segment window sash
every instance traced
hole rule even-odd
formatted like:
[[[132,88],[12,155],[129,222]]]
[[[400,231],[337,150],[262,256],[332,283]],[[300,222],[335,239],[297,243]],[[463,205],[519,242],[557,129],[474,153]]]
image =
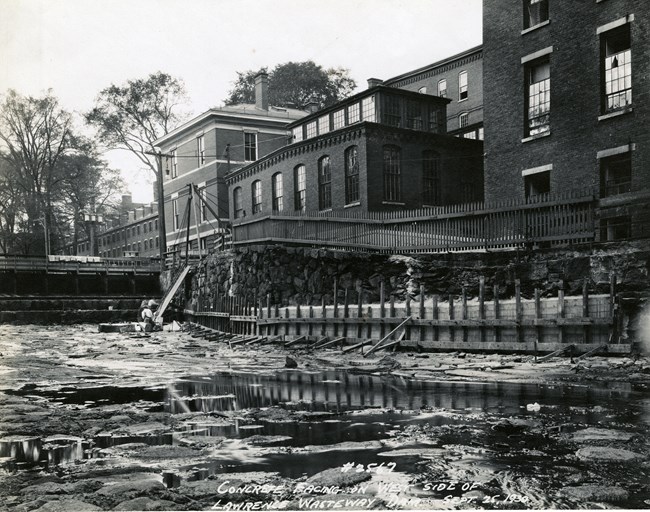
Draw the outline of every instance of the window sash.
[[[389,146],[384,148],[383,162],[384,180],[384,199],[387,201],[393,201],[397,202],[401,201],[401,179],[400,156],[400,151],[398,147]]]
[[[275,173],[272,178],[272,185],[273,207],[272,205],[274,211],[283,211],[283,181],[281,173]]]
[[[528,90],[527,98],[526,125],[527,135],[530,136],[542,134],[550,131],[550,99],[551,95],[550,74],[550,63],[547,61],[534,63],[529,65],[527,70],[528,82],[527,90]]]
[[[459,72],[459,101],[463,100],[468,98],[468,76],[466,71]]]
[[[358,151],[357,146],[346,149],[345,158],[346,165],[345,170],[345,199],[347,205],[359,201],[360,197],[359,192],[359,172]]]
[[[447,83],[446,79],[443,79],[438,82],[438,96],[441,97],[446,97],[447,95]]]
[[[423,204],[428,205],[436,205],[440,203],[440,159],[438,154],[431,151],[424,151],[423,156]]]
[[[327,209],[332,207],[331,183],[332,179],[331,173],[330,158],[328,157],[324,157],[319,160],[319,172],[318,176],[319,182],[319,210]]]
[[[244,133],[245,142],[244,140],[245,148],[245,161],[255,161],[257,158],[257,134],[253,133]]]
[[[262,211],[262,194],[261,181],[257,179],[252,185],[252,214],[258,213]]]
[[[233,192],[233,198],[234,218],[238,218],[242,217],[243,210],[242,197],[242,191],[241,187],[236,187]]]
[[[294,206],[295,210],[306,211],[306,174],[304,165],[300,165],[294,169]]]

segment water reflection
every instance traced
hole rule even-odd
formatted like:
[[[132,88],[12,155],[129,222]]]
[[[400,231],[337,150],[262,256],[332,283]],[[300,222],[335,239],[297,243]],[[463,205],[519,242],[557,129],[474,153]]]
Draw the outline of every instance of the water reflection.
[[[571,414],[592,422],[600,413],[591,409],[594,405],[625,411],[623,403],[634,392],[629,385],[607,384],[593,387],[568,385],[552,386],[540,384],[491,382],[487,383],[425,381],[396,376],[356,375],[340,371],[310,372],[287,371],[268,375],[242,372],[226,372],[207,377],[190,377],[177,381],[167,396],[166,409],[173,414],[191,411],[195,412],[238,411],[243,409],[282,406],[289,409],[338,413],[374,407],[401,410],[417,410],[431,408],[464,411],[468,410],[517,414],[528,404],[538,402],[542,407],[581,408]]]

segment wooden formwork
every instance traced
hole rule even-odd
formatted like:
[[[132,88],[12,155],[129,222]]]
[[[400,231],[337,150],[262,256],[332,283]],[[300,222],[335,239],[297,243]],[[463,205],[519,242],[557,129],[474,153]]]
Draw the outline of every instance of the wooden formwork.
[[[441,297],[437,295],[427,297],[423,286],[416,301],[396,302],[392,295],[386,300],[383,283],[380,284],[380,300],[378,304],[365,304],[362,293],[356,293],[356,303],[352,303],[350,290],[344,290],[342,303],[326,304],[324,298],[321,305],[281,307],[271,304],[269,300],[252,304],[236,298],[223,296],[210,303],[200,301],[197,308],[185,311],[191,321],[216,330],[236,334],[281,339],[287,346],[310,345],[315,348],[340,347],[345,351],[354,350],[366,351],[372,345],[373,351],[390,347],[420,350],[451,350],[544,353],[565,350],[574,354],[600,350],[616,353],[629,353],[632,347],[629,343],[621,343],[614,279],[611,283],[609,294],[589,295],[585,282],[582,295],[566,297],[561,287],[556,297],[541,297],[541,292],[535,289],[534,298],[523,298],[517,280],[513,299],[499,299],[499,289],[495,286],[490,300],[486,300],[485,282],[481,277],[478,296],[470,299],[464,287],[460,296]],[[335,284],[334,297],[338,297]]]

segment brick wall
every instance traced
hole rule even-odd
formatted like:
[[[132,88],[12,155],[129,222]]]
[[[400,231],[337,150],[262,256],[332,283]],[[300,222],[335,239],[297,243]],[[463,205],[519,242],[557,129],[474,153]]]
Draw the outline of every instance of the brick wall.
[[[647,126],[650,119],[650,33],[647,28],[650,21],[650,11],[646,0],[619,0],[566,2],[550,0],[549,23],[523,34],[523,0],[484,0],[485,144],[485,191],[487,200],[524,196],[523,170],[551,164],[550,183],[551,192],[587,186],[597,187],[600,181],[600,166],[596,157],[598,152],[632,143],[637,146],[632,153],[632,193],[650,189],[650,131]],[[599,120],[601,113],[600,84],[600,40],[596,28],[634,13],[634,19],[631,23],[633,111],[621,115]],[[525,104],[525,76],[521,58],[548,47],[553,47],[549,55],[551,88],[550,135],[524,142]]]

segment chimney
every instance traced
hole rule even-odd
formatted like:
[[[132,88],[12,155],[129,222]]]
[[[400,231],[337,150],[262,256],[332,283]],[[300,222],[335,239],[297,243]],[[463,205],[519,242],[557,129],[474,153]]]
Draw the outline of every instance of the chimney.
[[[369,78],[367,81],[368,85],[368,89],[381,85],[383,82],[383,80],[376,78]]]
[[[268,74],[264,72],[259,72],[255,77],[255,102],[256,108],[263,110],[268,110],[269,106],[268,93]]]

